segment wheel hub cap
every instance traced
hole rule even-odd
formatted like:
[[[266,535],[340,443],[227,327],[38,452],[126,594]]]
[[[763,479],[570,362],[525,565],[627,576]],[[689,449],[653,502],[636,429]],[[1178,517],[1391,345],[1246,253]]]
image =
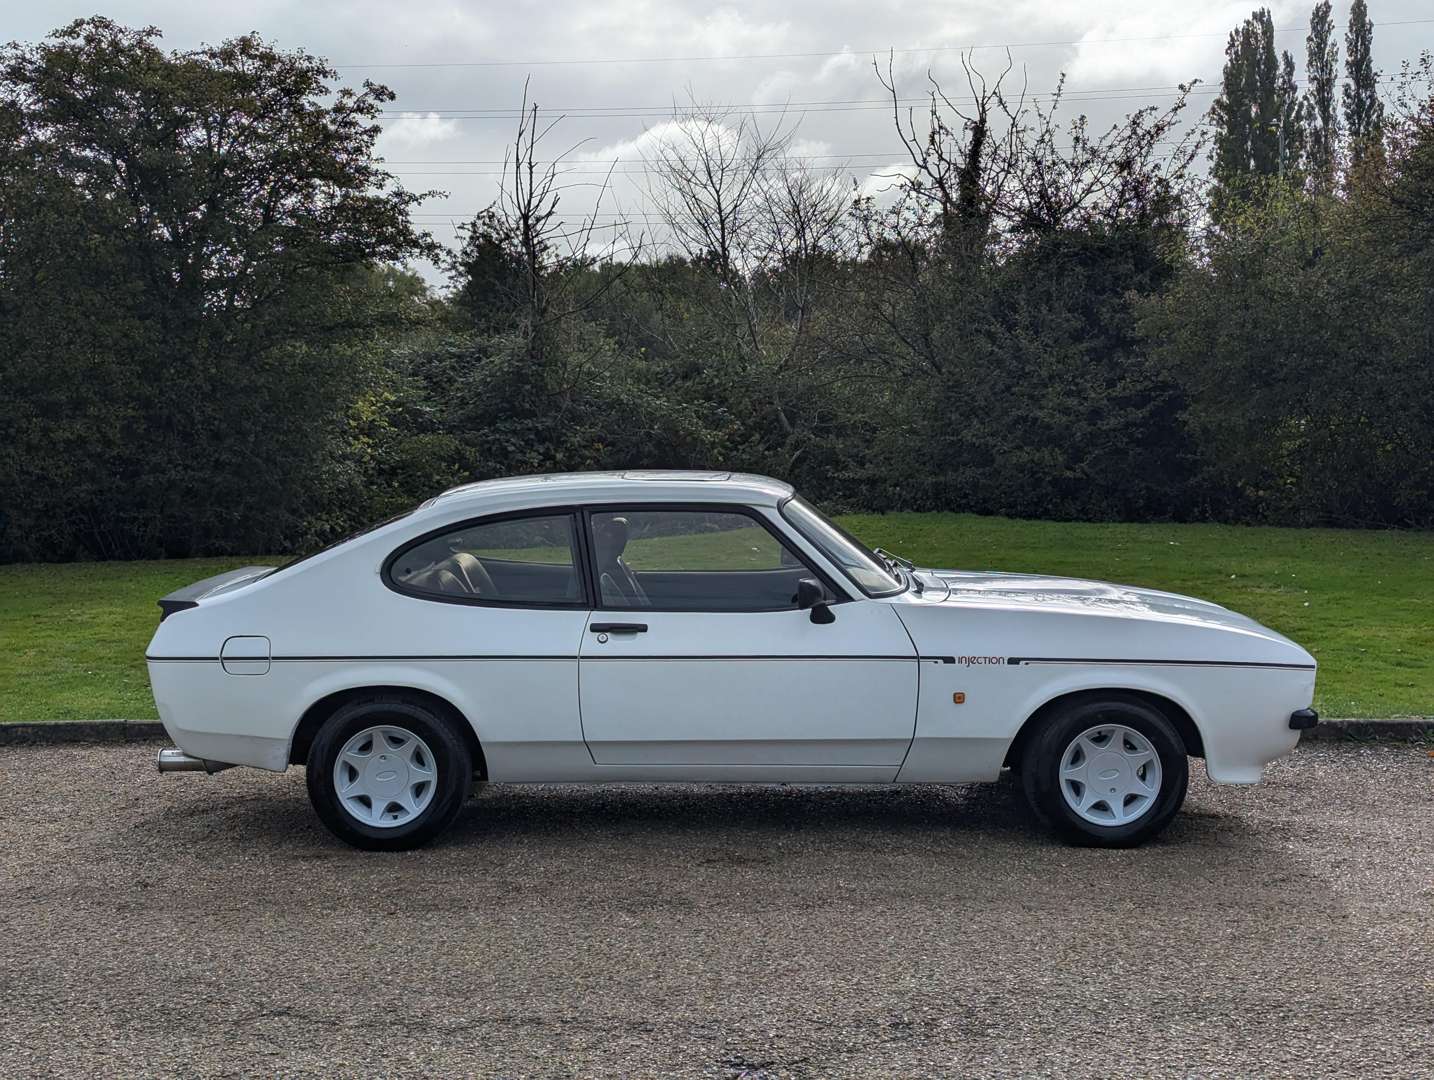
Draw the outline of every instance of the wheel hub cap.
[[[1152,808],[1160,791],[1162,775],[1159,756],[1150,740],[1137,730],[1122,724],[1106,724],[1089,728],[1071,741],[1062,756],[1060,767],[1060,788],[1067,805],[1083,820],[1102,826],[1126,825],[1138,819]]]
[[[349,815],[366,825],[381,828],[393,828],[411,821],[423,812],[433,799],[437,771],[427,743],[409,730],[391,725],[378,725],[361,731],[348,740],[340,752],[334,767],[334,784],[340,804]]]

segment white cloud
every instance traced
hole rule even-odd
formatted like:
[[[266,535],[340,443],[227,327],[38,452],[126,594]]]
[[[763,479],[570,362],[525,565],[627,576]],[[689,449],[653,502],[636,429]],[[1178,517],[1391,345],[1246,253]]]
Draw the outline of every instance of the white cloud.
[[[1080,20],[1070,22],[1071,38],[1079,41],[1064,65],[1073,85],[1128,85],[1132,82],[1168,85],[1197,78],[1212,81],[1219,77],[1227,33],[1249,16],[1254,6],[1249,0],[1233,0],[1189,6],[1185,20],[1173,26],[1168,13],[1142,0],[1093,0],[1079,8]],[[1301,27],[1308,22],[1308,3],[1275,0],[1270,3],[1275,27]],[[1280,33],[1277,45],[1294,53],[1302,64],[1304,53],[1304,33]]]
[[[829,158],[832,153],[832,147],[829,141],[801,138],[796,138],[792,143],[789,149],[789,155],[796,158]]]
[[[750,103],[765,103],[796,99],[807,80],[799,73],[789,69],[782,69],[772,73],[756,83],[749,96]]]
[[[911,179],[917,173],[915,168],[909,161],[905,163],[894,163],[876,168],[858,182],[858,191],[861,196],[875,198],[878,204],[885,205],[894,201],[898,195],[903,181]]]
[[[398,118],[386,124],[380,138],[380,150],[385,145],[392,145],[409,149],[446,141],[458,137],[459,125],[457,121],[440,117],[436,112],[422,113],[404,112]]]
[[[596,148],[575,153],[568,160],[573,162],[586,161],[607,163],[613,161],[638,163],[650,158],[663,147],[679,147],[688,143],[695,134],[689,121],[671,120],[661,122],[647,128],[634,137],[619,140]]]
[[[857,54],[851,51],[848,46],[843,46],[843,51],[824,60],[816,72],[815,80],[820,83],[839,82],[846,83],[854,74],[863,78],[869,77],[872,71],[873,61],[880,63],[880,58],[875,55]]]

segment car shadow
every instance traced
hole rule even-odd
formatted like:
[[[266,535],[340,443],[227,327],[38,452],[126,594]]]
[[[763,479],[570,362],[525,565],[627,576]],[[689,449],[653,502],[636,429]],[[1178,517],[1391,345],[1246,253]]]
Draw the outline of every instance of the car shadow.
[[[889,785],[715,784],[618,784],[591,786],[545,785],[494,785],[469,802],[451,832],[453,840],[514,838],[557,831],[569,836],[604,835],[617,830],[663,838],[683,837],[715,830],[753,836],[799,834],[860,840],[863,836],[897,832],[910,836],[924,833],[1020,836],[1041,828],[1014,782],[1004,781],[998,784],[893,786]]]
[[[271,905],[340,906],[357,890],[388,898],[393,911],[538,905],[563,907],[599,899],[635,916],[738,905],[842,902],[879,905],[927,902],[973,910],[1008,905],[1025,908],[1042,896],[1100,907],[1117,895],[1122,903],[1214,908],[1238,918],[1256,910],[1283,913],[1340,907],[1339,899],[1250,802],[1223,805],[1201,775],[1184,810],[1163,834],[1137,850],[1072,849],[1051,836],[1030,811],[1015,778],[979,785],[860,786],[746,785],[489,785],[467,803],[448,834],[416,852],[377,853],[354,850],[327,832],[308,805],[302,769],[280,776],[234,771],[181,787],[170,784],[165,804],[93,838],[112,852],[135,847],[186,853],[170,876],[186,875],[184,888],[227,897],[236,878],[253,874],[271,883]]]
[[[974,848],[994,843],[1073,851],[1050,835],[1028,806],[1017,778],[1008,774],[996,783],[959,785],[641,784],[484,784],[467,803],[448,832],[422,851],[455,853],[474,847],[547,844],[557,848],[614,841],[660,847],[676,841],[751,845],[755,851],[783,838],[805,838],[855,848],[890,848],[894,843]],[[305,796],[301,769],[280,778],[251,772],[239,790],[189,807],[195,832],[241,835],[257,847],[318,849],[342,854],[351,850],[321,827]],[[1214,813],[1187,805],[1162,835],[1146,844],[1146,848],[1181,848],[1211,844],[1226,848],[1261,847],[1260,835],[1236,814]],[[172,830],[182,825],[172,810],[151,819],[145,827]],[[233,773],[208,780],[217,788]]]

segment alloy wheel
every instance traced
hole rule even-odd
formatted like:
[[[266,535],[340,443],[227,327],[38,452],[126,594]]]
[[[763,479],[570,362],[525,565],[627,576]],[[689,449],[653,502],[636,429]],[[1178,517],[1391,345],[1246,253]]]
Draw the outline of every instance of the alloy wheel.
[[[432,752],[422,738],[403,728],[390,725],[378,725],[361,730],[345,743],[334,764],[334,788],[341,806],[354,819],[373,828],[393,828],[406,824],[423,813],[433,799],[436,788],[437,770]]]
[[[1126,825],[1142,817],[1154,806],[1161,789],[1162,775],[1160,757],[1150,740],[1137,729],[1113,722],[1089,728],[1070,741],[1061,757],[1059,771],[1060,790],[1069,808],[1084,821],[1107,827]]]

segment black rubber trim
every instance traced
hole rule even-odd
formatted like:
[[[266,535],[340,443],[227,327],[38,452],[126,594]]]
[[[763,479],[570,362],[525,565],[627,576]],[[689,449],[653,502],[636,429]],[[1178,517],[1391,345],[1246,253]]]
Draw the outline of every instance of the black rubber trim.
[[[162,612],[160,622],[164,621],[167,617],[180,611],[198,607],[198,602],[194,600],[178,600],[160,599],[157,603]]]
[[[1176,659],[1095,658],[1046,657],[1007,657],[1007,665],[1038,664],[1069,664],[1179,666],[1257,668],[1296,670],[1317,670],[1315,665],[1268,662]]]
[[[160,598],[157,603],[162,612],[161,622],[171,614],[196,607],[199,601],[217,591],[233,586],[249,583],[271,574],[274,568],[266,565],[251,565],[207,577],[173,591]]]
[[[1289,728],[1293,730],[1306,730],[1314,728],[1319,722],[1319,715],[1313,708],[1305,708],[1292,712],[1289,719]]]

